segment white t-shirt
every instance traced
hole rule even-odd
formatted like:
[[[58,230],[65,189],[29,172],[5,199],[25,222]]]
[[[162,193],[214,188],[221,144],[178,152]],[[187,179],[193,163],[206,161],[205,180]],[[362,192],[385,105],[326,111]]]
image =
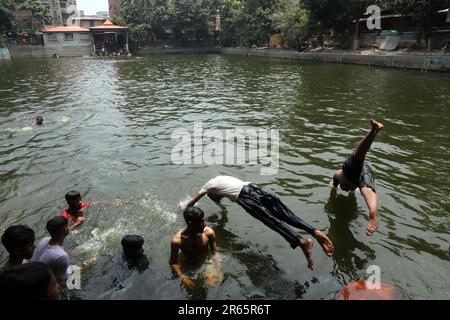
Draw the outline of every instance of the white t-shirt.
[[[53,246],[49,245],[50,237],[46,237],[41,240],[36,249],[35,260],[36,261],[44,263],[49,266],[55,275],[57,277],[61,279],[67,279],[68,275],[67,270],[69,266],[69,256],[65,250],[60,246]]]
[[[243,182],[242,180],[229,176],[218,176],[210,180],[203,186],[199,193],[204,194],[208,194],[214,196],[221,197],[228,197],[231,201],[236,202],[237,199],[241,191],[244,186],[250,184],[250,182]]]

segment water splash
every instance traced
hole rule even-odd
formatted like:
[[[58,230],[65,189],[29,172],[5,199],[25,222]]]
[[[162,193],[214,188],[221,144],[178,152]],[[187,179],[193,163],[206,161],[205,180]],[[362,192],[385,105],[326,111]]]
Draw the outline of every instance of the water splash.
[[[184,211],[187,207],[189,203],[192,199],[190,196],[186,196],[183,201],[182,199],[178,204],[178,205],[180,209],[180,210]]]

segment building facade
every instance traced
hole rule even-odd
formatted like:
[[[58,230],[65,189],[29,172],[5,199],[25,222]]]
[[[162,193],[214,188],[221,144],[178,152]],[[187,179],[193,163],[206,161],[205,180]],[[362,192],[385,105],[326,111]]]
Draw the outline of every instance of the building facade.
[[[48,8],[50,14],[50,18],[49,25],[60,26],[67,25],[68,18],[77,13],[77,5],[76,0],[41,0],[42,4]],[[20,9],[23,4],[26,0],[15,0],[16,23],[20,29],[38,28],[43,27],[41,23],[32,17],[32,13],[30,10],[26,10]]]
[[[68,23],[70,17],[77,14],[77,5],[76,0],[59,0],[59,4],[61,12],[62,24],[60,25],[69,25],[69,21]]]
[[[98,26],[104,23],[107,19],[108,18],[102,18],[95,16],[78,16],[70,19],[70,24],[67,25],[70,25],[77,26],[85,28],[90,28]]]
[[[55,27],[49,26],[42,30],[45,49],[55,55],[64,56],[87,56],[92,54],[92,37],[89,29],[76,26],[59,26]]]
[[[109,4],[109,15],[110,17],[114,17],[115,15],[119,14],[123,0],[108,0]]]

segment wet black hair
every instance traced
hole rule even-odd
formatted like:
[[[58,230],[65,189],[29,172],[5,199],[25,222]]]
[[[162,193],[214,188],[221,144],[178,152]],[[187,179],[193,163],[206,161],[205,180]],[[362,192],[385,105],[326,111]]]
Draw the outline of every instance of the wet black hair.
[[[43,122],[44,120],[42,116],[37,116],[36,119],[36,121],[40,121]]]
[[[35,242],[35,235],[34,231],[30,228],[26,226],[22,225],[11,226],[6,229],[1,238],[2,243],[6,249],[11,255],[14,249],[22,248],[31,242]]]
[[[57,216],[48,221],[46,225],[46,228],[49,233],[52,237],[58,236],[64,228],[66,228],[68,224],[68,220],[65,217],[61,216]]]
[[[197,222],[203,219],[204,218],[204,214],[203,210],[197,207],[189,207],[184,211],[183,215],[186,222],[187,223]]]
[[[80,199],[81,198],[81,194],[77,191],[72,190],[68,192],[67,192],[65,196],[65,198],[67,202],[68,203],[74,200]]]
[[[144,242],[144,238],[138,235],[127,235],[122,239],[121,243],[123,250],[126,252],[140,249],[143,246]]]
[[[44,300],[48,299],[48,289],[53,276],[51,269],[46,264],[39,262],[32,262],[13,267],[13,268],[6,270],[0,273],[0,300],[14,300],[18,299],[23,300]]]

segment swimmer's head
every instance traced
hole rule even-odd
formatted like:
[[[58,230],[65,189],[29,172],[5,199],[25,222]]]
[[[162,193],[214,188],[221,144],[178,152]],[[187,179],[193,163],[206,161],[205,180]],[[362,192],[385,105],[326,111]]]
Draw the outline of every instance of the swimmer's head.
[[[68,220],[65,217],[61,216],[57,216],[48,221],[46,225],[46,228],[49,233],[53,239],[58,239],[63,238],[69,234]]]
[[[203,210],[197,207],[188,207],[183,213],[186,224],[187,223],[188,227],[191,231],[199,233],[203,232],[203,231],[205,227],[204,214]]]
[[[138,235],[127,235],[122,239],[121,243],[123,250],[123,254],[126,260],[137,260],[141,259],[144,255],[144,241],[143,237],[142,237]]]
[[[75,210],[80,210],[81,208],[81,194],[77,191],[72,190],[67,193],[66,192],[65,198],[69,207]]]
[[[42,125],[44,121],[43,117],[42,116],[38,116],[36,119],[36,124],[38,125]]]

